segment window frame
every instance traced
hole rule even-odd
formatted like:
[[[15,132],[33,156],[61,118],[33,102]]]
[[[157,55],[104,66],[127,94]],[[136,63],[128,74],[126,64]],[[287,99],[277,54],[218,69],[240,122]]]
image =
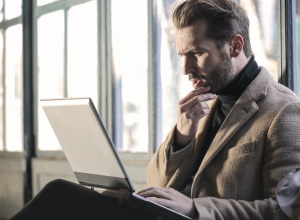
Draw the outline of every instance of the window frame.
[[[278,54],[278,82],[284,85],[289,88],[297,94],[298,93],[297,82],[297,60],[296,27],[296,0],[277,0],[277,27],[280,32],[278,32],[278,43],[279,47]]]
[[[111,0],[97,0],[98,38],[98,96],[99,110],[103,120],[107,127],[108,131],[114,140],[115,135],[113,114],[114,108],[113,91],[115,86],[112,71],[112,55],[111,50],[112,46],[110,29],[111,27]],[[157,34],[158,30],[158,21],[157,8],[158,0],[147,0],[148,4],[148,101],[149,105],[148,110],[149,143],[148,148],[148,152],[143,153],[119,152],[121,158],[127,160],[150,160],[160,143],[158,143],[159,132],[158,113],[157,98],[159,94],[157,93],[158,63],[156,59],[157,53],[155,46],[158,42]],[[278,54],[278,81],[284,85],[297,92],[296,70],[297,70],[295,59],[296,54],[295,45],[295,31],[293,19],[295,17],[295,13],[293,9],[295,5],[295,0],[287,0],[283,1],[277,0],[277,12],[278,36],[278,43],[279,47]],[[65,53],[64,57],[65,61],[64,69],[65,79],[67,79],[67,27],[67,11],[70,7],[91,1],[93,0],[60,0],[40,6],[35,5],[37,0],[33,0],[34,14],[34,90],[34,112],[37,116],[37,96],[38,92],[37,83],[37,19],[41,16],[59,10],[63,10],[65,15],[65,34],[64,38],[65,48]],[[63,158],[65,157],[62,151],[39,151],[36,146],[35,150],[38,157],[48,157]],[[36,116],[34,124],[36,137],[37,138],[38,117]],[[292,50],[292,54],[286,52]],[[239,3],[239,0],[234,1]]]
[[[111,37],[111,0],[97,0],[98,38],[98,101],[99,105],[98,108],[102,119],[106,126],[108,131],[114,140],[115,132],[113,128],[114,123],[113,114],[114,108],[113,91],[115,87],[114,78],[112,71],[112,55],[111,50],[112,46]],[[33,0],[34,14],[33,18],[34,36],[34,42],[33,46],[34,50],[34,57],[33,61],[34,65],[34,113],[35,117],[34,122],[34,131],[36,139],[35,151],[38,158],[47,158],[52,157],[64,160],[65,156],[62,151],[43,151],[39,150],[37,145],[38,141],[38,78],[37,53],[37,21],[40,16],[63,9],[65,16],[65,28],[64,43],[65,47],[64,62],[64,78],[65,89],[66,91],[67,75],[67,21],[68,23],[67,12],[70,7],[91,1],[93,0],[61,0],[40,6],[36,5],[37,0]],[[156,1],[154,0],[147,0],[148,6],[148,74],[148,103],[154,103],[156,94],[154,86],[156,81],[153,68],[153,34],[153,8]],[[155,121],[155,105],[149,105],[148,109],[149,135],[149,139],[148,152],[143,153],[119,152],[118,153],[123,160],[144,160],[148,161],[153,157],[154,151],[154,146],[156,134],[153,134]],[[67,97],[67,90],[63,96]]]
[[[33,63],[34,69],[33,82],[34,88],[33,97],[34,95],[33,102],[34,122],[35,146],[35,153],[38,158],[50,158],[65,159],[65,155],[64,155],[63,151],[54,150],[46,151],[42,151],[38,149],[38,119],[39,121],[38,114],[38,101],[39,103],[38,96],[38,52],[37,37],[38,31],[37,22],[40,17],[47,14],[61,10],[63,10],[64,14],[64,98],[67,97],[67,73],[68,45],[67,41],[68,35],[67,37],[68,31],[68,18],[67,14],[69,9],[74,6],[86,3],[95,0],[60,0],[47,4],[41,6],[37,6],[37,0],[33,0],[33,6],[34,10],[33,17],[33,46],[34,56]],[[97,4],[97,14],[99,14],[99,0],[96,0]],[[99,15],[98,17],[98,34],[99,32]],[[99,83],[97,89],[99,92]],[[99,33],[98,35],[98,42],[99,40]],[[100,99],[99,95],[97,99]],[[99,62],[97,65],[99,66]],[[99,71],[98,74],[99,77]]]

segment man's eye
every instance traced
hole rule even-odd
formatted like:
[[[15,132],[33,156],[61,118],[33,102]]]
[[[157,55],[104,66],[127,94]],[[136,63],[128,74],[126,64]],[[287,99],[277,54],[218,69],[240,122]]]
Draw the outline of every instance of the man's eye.
[[[203,52],[198,52],[194,54],[197,56],[202,56],[203,54]]]

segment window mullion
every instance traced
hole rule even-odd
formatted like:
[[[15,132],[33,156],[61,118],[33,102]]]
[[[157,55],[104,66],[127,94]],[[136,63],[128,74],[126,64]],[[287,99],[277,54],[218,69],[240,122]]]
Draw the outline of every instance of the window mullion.
[[[286,83],[285,85],[292,90],[297,94],[297,62],[296,33],[296,0],[286,0],[286,6],[285,10],[286,14],[286,20],[285,24],[286,24],[285,30],[286,34]]]
[[[3,151],[6,152],[7,152],[6,139],[6,39],[4,26],[5,24],[5,1],[3,0],[3,22],[1,23],[2,27],[0,26],[3,32]]]
[[[112,135],[112,114],[113,116],[112,105],[112,91],[113,84],[112,86],[111,59],[110,46],[111,42],[110,40],[111,36],[109,31],[110,25],[110,19],[109,19],[111,7],[110,6],[110,1],[106,1],[100,0],[102,1],[98,1],[99,17],[98,29],[99,33],[98,38],[99,70],[99,79],[98,83],[99,99],[99,111],[102,119],[110,135]]]
[[[153,112],[154,122],[153,120],[154,137],[153,142],[154,146],[153,150],[156,151],[162,141],[162,100],[161,96],[162,88],[160,81],[161,67],[161,50],[160,52],[161,44],[161,26],[160,22],[161,16],[161,12],[158,8],[161,6],[162,2],[157,0],[153,0],[153,10],[152,14],[153,18],[153,25],[152,32],[153,39],[152,41],[153,45],[153,49],[152,53],[153,61],[152,90],[153,99],[151,104],[153,104]]]
[[[65,98],[68,97],[68,8],[66,9],[64,9],[64,80],[64,96]]]
[[[284,11],[285,5],[285,1],[277,0],[277,33],[278,53],[278,82],[282,84],[284,84],[285,83],[284,78],[284,73],[286,68],[285,63],[285,38],[285,22],[284,24],[285,18],[285,9]]]
[[[7,151],[6,140],[6,40],[5,31],[6,30],[2,29],[3,33],[3,148],[4,152]]]
[[[33,158],[35,150],[34,127],[34,118],[33,111],[34,107],[33,78],[33,54],[32,50],[33,42],[33,36],[32,32],[33,28],[32,20],[33,22],[32,16],[33,0],[24,0],[22,8],[23,26],[23,118],[24,126],[23,124],[24,140],[24,148],[26,167],[26,173],[24,183],[24,205],[32,199],[32,168],[31,159]]]
[[[154,35],[155,31],[154,30],[154,26],[153,22],[154,18],[155,4],[154,5],[155,0],[148,0],[148,110],[149,114],[148,118],[149,140],[149,147],[148,152],[150,157],[152,156],[155,151],[157,133],[155,128],[156,122],[157,121],[155,115],[155,95],[155,80],[154,61]]]
[[[280,46],[278,51],[279,69],[278,67],[279,75],[278,82],[286,86],[292,90],[297,94],[297,66],[296,57],[297,53],[296,48],[296,28],[295,24],[296,8],[296,0],[287,0],[283,1],[277,0],[277,7],[278,31],[279,29],[278,36],[278,44],[282,46]]]

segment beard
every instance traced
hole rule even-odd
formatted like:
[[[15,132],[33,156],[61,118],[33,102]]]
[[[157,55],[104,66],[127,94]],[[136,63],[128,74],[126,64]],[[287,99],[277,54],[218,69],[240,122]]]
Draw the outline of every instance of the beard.
[[[228,55],[225,50],[222,47],[220,55],[221,57],[221,62],[218,63],[207,75],[203,76],[200,74],[190,74],[189,77],[190,79],[194,78],[197,79],[197,78],[205,80],[207,83],[211,88],[209,92],[210,93],[219,94],[232,82],[234,73],[234,67]]]

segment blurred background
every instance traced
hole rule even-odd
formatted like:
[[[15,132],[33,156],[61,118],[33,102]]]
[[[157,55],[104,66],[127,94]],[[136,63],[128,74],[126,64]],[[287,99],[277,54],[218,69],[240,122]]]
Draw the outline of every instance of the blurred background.
[[[110,133],[136,189],[146,188],[147,164],[176,121],[177,102],[194,88],[182,72],[182,61],[176,50],[175,39],[175,29],[172,23],[171,12],[176,0],[12,0],[0,0],[0,218],[6,219],[12,216],[50,181],[59,178],[77,182],[75,177],[40,106],[39,99],[75,97],[91,97]],[[300,0],[236,0],[247,12],[250,19],[250,37],[255,58],[259,65],[267,68],[275,80],[287,86],[296,92],[300,92],[300,62],[298,62],[300,50],[299,38],[300,30]]]

